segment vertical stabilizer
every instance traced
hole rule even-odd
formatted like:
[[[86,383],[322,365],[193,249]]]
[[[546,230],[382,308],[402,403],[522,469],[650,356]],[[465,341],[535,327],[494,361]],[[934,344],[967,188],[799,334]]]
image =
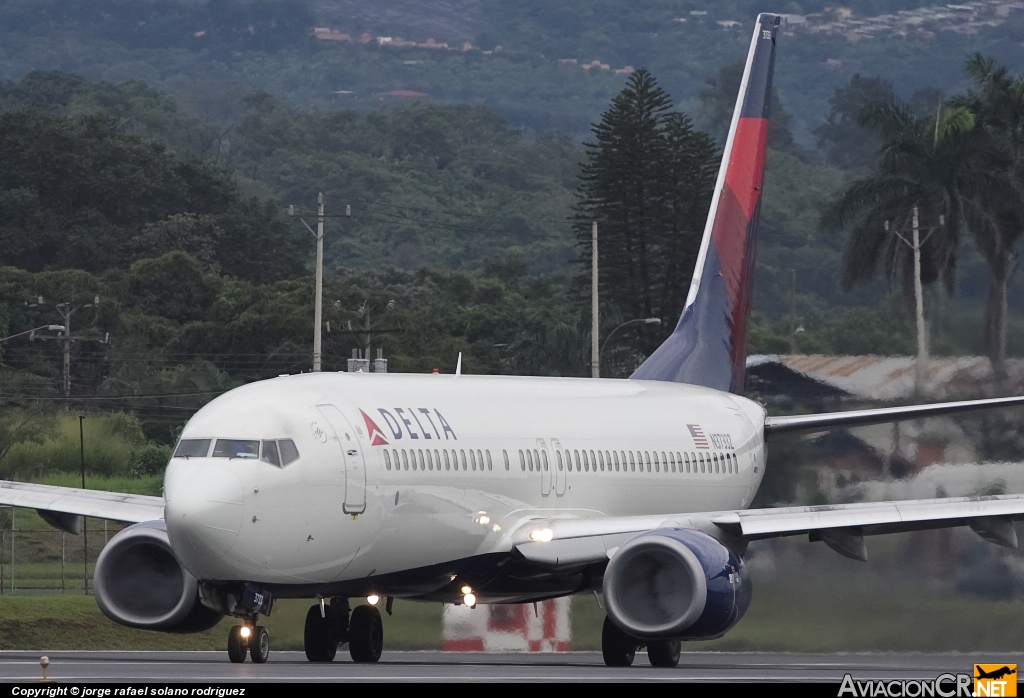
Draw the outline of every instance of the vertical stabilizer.
[[[778,14],[760,14],[754,31],[697,261],[684,309],[673,333],[633,374],[631,378],[689,383],[739,393],[743,390],[747,319],[750,311],[759,213],[766,149],[776,37],[780,22]]]

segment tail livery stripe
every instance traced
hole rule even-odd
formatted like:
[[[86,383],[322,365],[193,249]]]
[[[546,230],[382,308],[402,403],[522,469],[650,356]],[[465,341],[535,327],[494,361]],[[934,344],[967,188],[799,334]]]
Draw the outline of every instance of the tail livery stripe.
[[[745,371],[746,328],[751,302],[761,190],[765,160],[776,37],[780,19],[776,14],[760,14],[753,35],[709,214],[685,308],[673,333],[634,373],[630,378],[690,383],[738,393],[742,391]]]

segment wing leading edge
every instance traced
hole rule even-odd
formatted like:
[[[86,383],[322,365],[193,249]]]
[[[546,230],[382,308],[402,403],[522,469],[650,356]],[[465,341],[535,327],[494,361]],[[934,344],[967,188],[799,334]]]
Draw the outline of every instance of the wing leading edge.
[[[151,496],[16,482],[0,480],[0,504],[37,509],[47,522],[71,532],[75,525],[72,517],[83,516],[134,523],[163,519],[164,498]]]
[[[892,422],[901,420],[944,415],[1003,407],[1024,406],[1024,397],[1020,396],[917,405],[802,415],[765,417],[765,437],[788,433],[820,431],[836,427],[850,427]]]
[[[841,554],[857,559],[866,559],[863,536],[968,525],[985,540],[1010,547],[1018,546],[1012,522],[1024,519],[1024,495],[991,496],[966,497],[727,511],[690,514],[589,519],[567,519],[531,523],[517,531],[513,539],[516,550],[528,560],[544,566],[559,567],[590,564],[610,558],[623,543],[638,534],[658,529],[693,528],[718,538],[728,545],[742,548],[748,541],[774,537],[808,534],[812,540],[821,540]],[[551,536],[543,543],[536,539]]]

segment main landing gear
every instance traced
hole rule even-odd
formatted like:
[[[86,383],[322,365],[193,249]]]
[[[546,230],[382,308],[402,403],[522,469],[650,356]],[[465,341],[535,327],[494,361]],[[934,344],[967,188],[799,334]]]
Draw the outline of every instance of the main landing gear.
[[[269,657],[270,649],[270,639],[266,628],[255,624],[255,617],[252,622],[232,627],[229,631],[228,638],[228,655],[231,663],[244,663],[248,653],[251,657],[252,661],[257,664],[265,663]]]
[[[339,645],[347,642],[352,660],[358,663],[373,663],[379,661],[383,646],[383,627],[380,612],[375,606],[361,605],[350,611],[348,599],[334,598],[330,604],[318,604],[310,607],[306,616],[304,632],[304,648],[308,660],[312,662],[331,662],[335,658]]]
[[[604,660],[607,666],[614,667],[626,667],[631,666],[634,660],[636,651],[646,644],[650,663],[653,667],[670,668],[677,666],[680,659],[681,649],[681,644],[679,640],[654,640],[646,642],[627,635],[606,617],[604,623],[602,633],[602,651]]]

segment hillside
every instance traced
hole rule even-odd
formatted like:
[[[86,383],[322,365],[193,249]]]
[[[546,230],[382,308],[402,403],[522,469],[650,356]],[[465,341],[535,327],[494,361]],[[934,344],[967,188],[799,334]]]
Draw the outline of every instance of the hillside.
[[[698,92],[721,66],[743,59],[752,19],[764,4],[746,0],[717,3],[660,0],[637,6],[608,0],[506,3],[495,0],[434,0],[430,2],[349,0],[290,0],[286,2],[120,2],[116,0],[84,0],[71,6],[57,1],[4,0],[0,5],[0,79],[20,79],[34,69],[57,69],[115,82],[134,77],[198,103],[210,92],[244,93],[257,85],[297,106],[373,108],[387,101],[417,98],[488,105],[514,126],[538,133],[555,128],[581,137],[620,86],[629,67],[648,66],[683,108],[695,113]],[[912,17],[907,25],[877,18],[942,4],[909,0],[876,0],[857,4],[855,15],[841,17],[819,0],[786,3],[782,10],[808,21],[787,28],[780,43],[777,83],[800,143],[812,144],[811,130],[823,120],[832,91],[855,73],[886,75],[904,96],[925,84],[958,90],[963,57],[976,50],[1000,56],[1017,70],[1024,62],[1018,43],[1024,26],[1024,11],[995,15],[995,3],[979,2],[975,20]],[[313,26],[327,30],[314,39]],[[857,23],[884,27],[868,31]]]

